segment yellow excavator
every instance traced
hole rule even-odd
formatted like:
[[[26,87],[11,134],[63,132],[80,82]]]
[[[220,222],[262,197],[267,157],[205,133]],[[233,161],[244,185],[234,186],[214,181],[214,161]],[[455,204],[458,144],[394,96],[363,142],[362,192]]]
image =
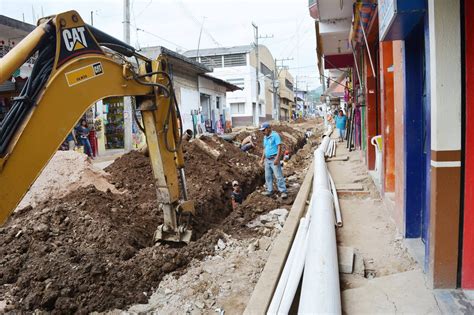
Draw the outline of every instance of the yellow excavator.
[[[181,147],[182,125],[178,106],[174,92],[170,68],[165,57],[160,56],[154,61],[140,54],[131,46],[85,23],[77,12],[69,11],[40,19],[35,29],[0,60],[0,83],[6,81],[27,59],[36,54],[37,58],[30,77],[18,97],[13,99],[13,105],[0,125],[0,224],[4,223],[72,129],[90,106],[101,99],[114,96],[132,96],[137,101],[134,110],[141,112],[142,121],[137,121],[144,130],[155,181],[158,202],[163,212],[164,222],[155,232],[155,240],[189,243],[192,233],[189,223],[194,211],[194,204],[188,197],[184,168],[184,159]]]

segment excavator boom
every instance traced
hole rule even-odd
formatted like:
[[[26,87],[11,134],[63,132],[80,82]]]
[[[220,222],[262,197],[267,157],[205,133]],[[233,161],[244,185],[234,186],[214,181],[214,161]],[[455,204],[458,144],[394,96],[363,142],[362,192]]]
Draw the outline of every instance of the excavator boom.
[[[69,11],[54,16],[41,19],[37,28],[0,60],[0,83],[10,78],[12,73],[34,53],[39,54],[32,73],[20,95],[14,101],[11,109],[0,123],[0,224],[4,222],[15,208],[71,130],[90,106],[101,99],[114,96],[133,96],[137,102],[136,111],[140,109],[154,175],[158,201],[163,209],[164,224],[157,229],[156,237],[162,240],[190,242],[191,232],[186,224],[180,224],[180,218],[189,216],[195,210],[192,201],[186,200],[183,153],[180,144],[180,119],[167,60],[161,57],[154,61],[142,56],[130,46],[84,23],[77,12]],[[130,62],[127,57],[134,57],[135,63]]]

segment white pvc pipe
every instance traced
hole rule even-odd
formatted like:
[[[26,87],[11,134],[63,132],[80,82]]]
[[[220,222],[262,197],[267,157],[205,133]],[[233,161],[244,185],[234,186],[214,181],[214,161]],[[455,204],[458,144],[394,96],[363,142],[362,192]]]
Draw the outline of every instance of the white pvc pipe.
[[[328,174],[332,192],[334,204],[336,221],[336,226],[338,227],[342,227],[343,225],[341,213],[340,206],[337,194],[337,190],[336,189],[335,184],[329,171],[328,169]]]
[[[279,281],[268,310],[266,314],[277,314],[281,304],[284,293],[288,283],[291,271],[293,269],[295,262],[295,257],[300,252],[303,246],[304,241],[306,237],[308,228],[308,220],[304,217],[300,219],[300,223],[297,231],[290,251],[288,257],[281,275],[280,276]],[[298,280],[301,278],[301,274]],[[305,260],[298,258],[301,260]]]
[[[314,153],[314,166],[313,189],[313,196],[316,190],[322,189],[330,191],[330,187],[328,175],[327,168],[324,158],[324,153],[318,148]],[[314,204],[312,211],[313,211],[312,216],[314,213]]]
[[[298,313],[303,314],[341,314],[341,307],[338,264],[334,218],[333,197],[330,191],[327,168],[324,159],[324,152],[327,147],[322,148],[324,140],[320,147],[315,151],[314,158],[315,168],[313,184],[312,203],[312,218],[310,222],[308,234],[308,246],[305,259],[305,268],[303,276],[302,288]]]
[[[292,304],[301,279],[304,267],[305,259],[305,255],[307,250],[308,242],[308,221],[306,220],[300,224],[304,225],[302,235],[301,242],[300,246],[298,246],[289,276],[287,284],[284,291],[279,309],[277,314],[287,315],[289,312]]]
[[[333,126],[329,125],[328,124],[327,129],[323,134],[324,136],[329,137],[331,134],[333,130],[332,131],[332,127]]]
[[[321,150],[319,151],[326,152],[328,149],[330,140],[332,140],[327,136],[325,137],[324,137],[320,145],[316,151]]]

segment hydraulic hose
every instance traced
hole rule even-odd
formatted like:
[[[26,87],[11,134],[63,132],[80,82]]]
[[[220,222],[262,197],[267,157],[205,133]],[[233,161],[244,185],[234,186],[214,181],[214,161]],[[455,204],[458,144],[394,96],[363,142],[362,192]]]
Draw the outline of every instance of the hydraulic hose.
[[[43,87],[49,78],[53,67],[56,45],[55,34],[54,27],[48,23],[45,27],[45,33],[34,51],[39,51],[38,57],[31,74],[21,92],[19,97],[15,98],[12,107],[6,115],[4,119],[0,124],[0,156],[4,156],[13,136],[31,109],[36,105],[37,99]]]

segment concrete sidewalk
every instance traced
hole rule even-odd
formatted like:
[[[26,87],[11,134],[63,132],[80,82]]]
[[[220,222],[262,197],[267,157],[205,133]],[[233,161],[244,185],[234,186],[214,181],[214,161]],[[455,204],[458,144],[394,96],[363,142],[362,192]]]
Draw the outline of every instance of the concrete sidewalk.
[[[336,185],[345,188],[338,190],[340,201],[344,227],[337,229],[337,237],[338,245],[343,246],[354,247],[355,253],[354,273],[350,274],[341,274],[340,278],[343,313],[348,314],[439,314],[443,313],[438,304],[434,291],[428,288],[421,268],[408,252],[403,242],[403,238],[399,235],[379,194],[360,157],[360,151],[348,152],[343,142],[337,145],[337,157],[349,156],[347,161],[332,161],[327,163]],[[349,188],[359,186],[356,190]]]

